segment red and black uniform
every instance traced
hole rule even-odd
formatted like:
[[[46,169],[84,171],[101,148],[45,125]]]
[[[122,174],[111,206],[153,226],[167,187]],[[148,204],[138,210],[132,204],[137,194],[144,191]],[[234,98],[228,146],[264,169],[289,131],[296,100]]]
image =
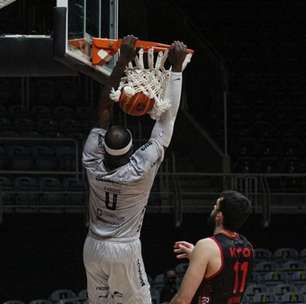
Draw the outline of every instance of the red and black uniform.
[[[221,267],[215,274],[203,280],[200,286],[199,293],[199,304],[239,304],[241,300],[253,268],[254,253],[253,248],[249,241],[244,237],[236,233],[220,233],[211,237],[217,244],[220,250],[222,262]]]

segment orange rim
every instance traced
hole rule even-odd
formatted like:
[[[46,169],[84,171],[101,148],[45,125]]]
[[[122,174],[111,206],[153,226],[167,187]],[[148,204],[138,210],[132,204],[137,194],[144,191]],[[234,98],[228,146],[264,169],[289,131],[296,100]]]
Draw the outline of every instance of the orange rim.
[[[121,47],[122,39],[117,39],[97,38],[93,38],[92,43],[92,63],[95,65],[99,64],[104,61],[103,60],[98,54],[98,52],[102,49],[109,53],[110,55],[114,55],[120,48]],[[135,47],[144,49],[144,51],[147,51],[152,48],[156,51],[163,51],[169,48],[171,46],[167,44],[141,40],[137,40],[135,44]],[[193,54],[194,51],[191,49],[187,49],[187,52]]]
[[[92,42],[94,46],[95,46],[101,49],[111,49],[115,51],[118,51],[121,46],[122,40],[123,39],[117,39],[97,38],[93,38]],[[140,40],[137,40],[135,46],[137,48],[142,48],[146,51],[152,48],[156,51],[164,50],[168,49],[171,45],[156,42]],[[188,53],[192,53],[195,51],[191,49],[186,49]]]

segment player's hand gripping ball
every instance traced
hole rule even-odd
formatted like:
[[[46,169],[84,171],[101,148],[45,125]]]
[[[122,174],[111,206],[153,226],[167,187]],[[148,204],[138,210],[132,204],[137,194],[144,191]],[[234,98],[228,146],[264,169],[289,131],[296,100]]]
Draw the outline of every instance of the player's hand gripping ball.
[[[122,90],[119,100],[119,104],[122,110],[128,114],[134,116],[142,116],[148,113],[153,107],[155,101],[147,96],[143,93],[139,92],[135,94],[134,89],[129,87],[124,87]]]

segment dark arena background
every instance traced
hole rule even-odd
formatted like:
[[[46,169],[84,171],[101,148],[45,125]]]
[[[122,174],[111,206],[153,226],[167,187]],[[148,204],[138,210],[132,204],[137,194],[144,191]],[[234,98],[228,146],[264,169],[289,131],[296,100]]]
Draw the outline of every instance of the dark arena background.
[[[145,266],[151,281],[153,303],[160,304],[160,291],[164,285],[163,274],[166,270],[176,269],[178,287],[187,265],[176,260],[172,250],[175,240],[196,241],[211,234],[206,221],[216,199],[224,189],[234,189],[247,195],[253,203],[252,215],[241,231],[253,244],[256,250],[256,267],[243,303],[306,303],[306,120],[306,18],[306,1],[238,0],[201,1],[169,0],[119,0],[119,38],[131,33],[144,40],[170,43],[174,40],[181,40],[196,51],[184,74],[183,94],[173,139],[152,190],[141,234]],[[81,163],[81,151],[88,132],[96,123],[95,109],[99,96],[100,84],[88,76],[70,68],[53,58],[53,36],[56,25],[53,16],[56,0],[18,0],[0,10],[0,278],[0,302],[8,304],[24,304],[41,298],[47,300],[30,304],[81,304],[86,302],[86,279],[82,257],[83,244],[87,231],[87,183]],[[148,137],[153,122],[148,117],[136,118],[123,115],[116,106],[115,118],[129,127],[140,144]]]

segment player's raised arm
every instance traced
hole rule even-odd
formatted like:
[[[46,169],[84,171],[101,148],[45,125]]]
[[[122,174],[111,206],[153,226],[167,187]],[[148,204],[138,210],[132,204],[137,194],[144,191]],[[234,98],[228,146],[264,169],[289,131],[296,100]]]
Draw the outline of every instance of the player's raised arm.
[[[113,102],[109,96],[112,88],[117,88],[120,82],[121,78],[124,74],[125,69],[129,62],[135,58],[136,54],[135,45],[137,38],[132,35],[129,35],[125,37],[124,36],[120,50],[120,54],[117,62],[112,72],[105,85],[102,89],[99,103],[98,108],[98,113],[99,123],[101,128],[107,129],[110,123],[112,116],[113,106]]]
[[[197,289],[201,283],[204,277],[207,270],[208,263],[211,257],[211,244],[210,246],[211,241],[207,239],[202,240],[198,241],[192,252],[190,256],[190,261],[189,266],[185,274],[181,285],[177,293],[171,301],[170,304],[190,304],[195,294]]]
[[[166,98],[170,100],[170,108],[165,112],[161,116],[159,120],[157,120],[153,128],[151,136],[152,138],[156,138],[164,147],[168,147],[170,143],[172,137],[174,126],[175,121],[180,103],[182,86],[182,68],[187,52],[187,48],[184,43],[179,41],[174,41],[169,50],[168,59],[172,67],[172,71],[170,76],[170,80],[167,89],[166,94]]]

